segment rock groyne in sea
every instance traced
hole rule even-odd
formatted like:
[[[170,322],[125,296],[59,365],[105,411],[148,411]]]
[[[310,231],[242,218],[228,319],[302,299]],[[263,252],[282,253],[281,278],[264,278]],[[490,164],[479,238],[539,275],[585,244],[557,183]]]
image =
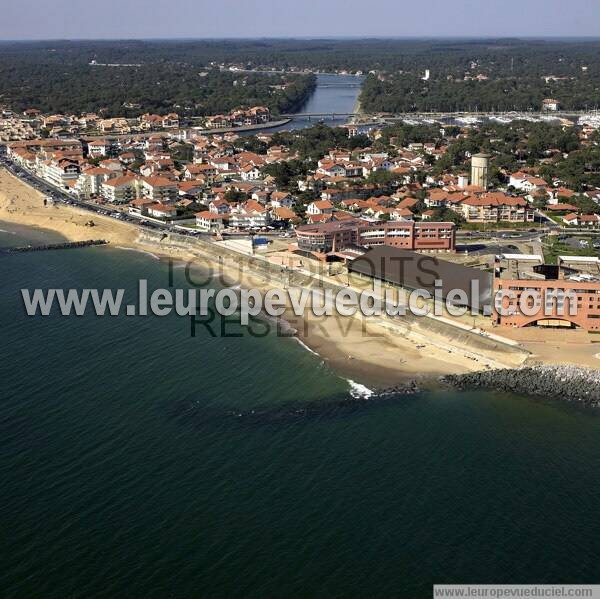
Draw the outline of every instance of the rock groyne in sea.
[[[83,241],[76,241],[48,244],[34,246],[30,245],[26,246],[16,247],[2,248],[0,252],[6,254],[21,253],[38,252],[55,250],[72,249],[84,248],[94,246],[105,245],[109,242],[105,240],[85,240]]]
[[[503,369],[477,372],[459,375],[448,375],[439,379],[442,383],[461,390],[469,390],[481,388],[505,391],[523,395],[565,400],[573,402],[579,402],[589,406],[600,407],[600,370],[567,365],[554,366],[544,365],[545,366],[524,367],[517,369]]]

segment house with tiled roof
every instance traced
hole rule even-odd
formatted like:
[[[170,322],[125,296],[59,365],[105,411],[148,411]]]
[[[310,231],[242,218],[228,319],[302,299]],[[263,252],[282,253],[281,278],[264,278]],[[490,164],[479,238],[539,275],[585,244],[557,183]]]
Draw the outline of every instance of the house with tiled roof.
[[[150,205],[146,206],[146,211],[148,215],[155,218],[164,219],[169,219],[177,216],[177,207],[173,205],[169,205],[157,202]]]
[[[545,207],[544,211],[559,212],[572,212],[578,210],[577,206],[567,203],[558,203],[556,204],[549,204]]]
[[[169,198],[177,198],[178,192],[177,183],[167,178],[159,176],[153,176],[149,177],[144,177],[141,183],[143,195],[154,200],[163,200]]]
[[[123,164],[128,165],[136,161],[136,157],[135,153],[128,151],[126,151],[119,154],[118,158]]]
[[[282,192],[276,191],[271,194],[270,199],[271,206],[274,208],[284,207],[288,209],[295,205],[295,201],[288,192]]]
[[[113,144],[112,142],[106,139],[95,139],[87,142],[87,148],[88,156],[92,158],[102,157],[106,157],[109,153]]]
[[[71,158],[60,158],[42,161],[38,166],[40,176],[54,185],[64,189],[70,189],[75,187],[81,172],[81,164],[80,160]]]
[[[509,196],[501,192],[490,192],[479,195],[469,195],[456,204],[449,206],[454,210],[463,216],[467,222],[534,222],[535,210],[526,200],[520,197]]]
[[[218,213],[208,210],[195,213],[196,222],[196,226],[200,229],[207,232],[216,232],[221,230],[228,225],[229,217],[229,213]]]
[[[587,215],[575,213],[570,213],[562,217],[563,222],[567,225],[574,226],[596,228],[600,227],[600,215],[596,214],[587,214]]]
[[[398,203],[396,207],[401,209],[408,208],[413,208],[418,204],[418,200],[415,198],[407,197],[402,200]]]
[[[510,175],[509,184],[517,190],[526,192],[527,193],[531,193],[539,189],[544,189],[548,185],[544,179],[521,171],[519,171]]]
[[[230,214],[230,226],[241,229],[260,229],[269,225],[270,221],[270,215],[267,208],[254,200],[248,200],[248,201],[233,208]]]
[[[215,214],[229,214],[231,207],[228,201],[222,198],[218,198],[213,200],[209,203],[209,211]]]
[[[330,214],[333,212],[334,208],[333,204],[327,200],[321,200],[310,203],[307,207],[307,214],[312,216],[326,214]]]
[[[576,192],[567,188],[561,187],[553,188],[548,190],[549,195],[548,204],[553,205],[559,204],[561,200],[568,200],[576,196]]]
[[[227,156],[222,156],[220,157],[214,157],[210,159],[210,164],[216,168],[218,172],[233,172],[239,170],[239,165],[233,157]]]
[[[119,173],[102,167],[84,167],[79,175],[75,189],[79,197],[84,198],[88,198],[102,194],[101,193],[101,185],[103,183],[111,178],[119,176]]]
[[[193,180],[199,177],[204,177],[207,182],[212,183],[217,175],[217,168],[211,164],[206,164],[189,164],[184,167],[184,175],[183,175],[186,180]]]
[[[370,205],[368,201],[366,200],[354,198],[346,199],[341,201],[341,204],[347,209],[351,211],[356,212],[367,209]]]
[[[139,197],[139,184],[138,177],[132,174],[127,174],[122,176],[112,178],[107,180],[102,183],[100,191],[101,195],[107,202],[118,203],[128,203]]]
[[[170,113],[166,115],[145,114],[139,117],[140,128],[144,130],[155,130],[163,128],[179,128],[179,116],[175,113]]]
[[[104,133],[125,134],[130,133],[131,129],[126,119],[124,118],[114,118],[110,119],[106,119],[99,121],[98,128]]]
[[[299,223],[300,219],[293,210],[285,207],[272,207],[271,210],[271,217],[273,221],[278,221],[293,224]]]
[[[321,214],[307,214],[307,222],[310,224],[329,222],[333,220],[333,214],[331,213],[324,214],[320,213]]]
[[[184,181],[177,183],[178,190],[180,196],[192,196],[196,198],[200,196],[204,187],[202,182],[194,180],[190,181]]]
[[[240,169],[240,175],[243,181],[248,181],[259,180],[261,177],[261,172],[259,168],[255,165],[248,163]]]

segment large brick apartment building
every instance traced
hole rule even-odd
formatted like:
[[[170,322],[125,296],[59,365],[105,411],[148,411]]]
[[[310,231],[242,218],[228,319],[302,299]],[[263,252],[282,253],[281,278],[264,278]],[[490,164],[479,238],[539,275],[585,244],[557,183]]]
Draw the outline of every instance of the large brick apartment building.
[[[456,228],[454,223],[448,222],[371,222],[360,219],[336,221],[301,226],[296,229],[298,249],[310,252],[322,258],[329,253],[339,251],[351,247],[371,247],[383,245],[410,250],[441,252],[449,252],[455,249]]]
[[[579,328],[591,331],[600,330],[600,261],[595,257],[559,257],[557,265],[545,265],[540,257],[533,256],[505,255],[496,259],[493,287],[496,301],[502,300],[502,314],[498,305],[494,305],[492,319],[495,326],[519,328],[534,326],[548,328]],[[500,298],[500,293],[512,296]]]

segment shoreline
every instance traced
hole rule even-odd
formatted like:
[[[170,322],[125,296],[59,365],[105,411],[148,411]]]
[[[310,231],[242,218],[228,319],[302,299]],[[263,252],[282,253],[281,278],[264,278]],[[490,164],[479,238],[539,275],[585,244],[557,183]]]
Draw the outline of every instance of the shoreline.
[[[309,309],[300,319],[288,308],[283,317],[296,332],[298,340],[309,351],[318,355],[332,371],[344,378],[377,389],[385,388],[415,380],[424,384],[434,384],[440,376],[473,372],[487,368],[505,368],[510,365],[490,358],[477,362],[467,354],[463,355],[460,348],[453,351],[417,337],[390,328],[389,323],[352,317],[315,317]],[[144,239],[144,232],[134,225],[99,215],[93,215],[76,207],[56,204],[44,206],[42,194],[24,183],[4,169],[0,169],[0,221],[58,233],[68,241],[81,241],[93,238],[106,239],[113,248],[143,252],[156,259],[167,258],[185,262],[204,262],[222,269],[221,275],[244,288],[256,288],[262,291],[277,286],[276,282],[255,271],[239,269],[239,265],[207,255],[202,249],[176,247],[165,240],[166,247],[155,240]]]
[[[268,130],[289,124],[294,119],[290,117],[291,118],[286,118],[275,121],[253,125],[212,129],[196,129],[192,127],[191,130],[200,135],[215,135],[242,132],[249,132],[254,131],[259,132],[263,130]]]

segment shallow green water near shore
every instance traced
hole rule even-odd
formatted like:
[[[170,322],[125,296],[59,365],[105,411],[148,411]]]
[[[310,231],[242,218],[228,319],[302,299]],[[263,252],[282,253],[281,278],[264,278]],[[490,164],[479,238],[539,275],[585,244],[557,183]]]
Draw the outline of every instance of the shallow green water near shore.
[[[0,585],[4,597],[429,597],[433,582],[597,582],[599,578],[600,415],[595,411],[494,393],[432,393],[380,402],[346,403],[350,386],[292,339],[190,335],[189,323],[180,317],[25,317],[20,288],[135,288],[140,277],[155,287],[167,286],[167,266],[149,255],[106,248],[0,256],[0,322],[4,349],[0,369],[1,522]],[[33,234],[18,228],[15,235],[0,231],[0,245],[15,245]]]

